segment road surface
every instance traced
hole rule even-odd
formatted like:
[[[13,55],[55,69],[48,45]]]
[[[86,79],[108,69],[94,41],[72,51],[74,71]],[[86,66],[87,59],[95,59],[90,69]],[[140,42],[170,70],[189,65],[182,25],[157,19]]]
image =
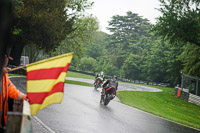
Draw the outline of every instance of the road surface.
[[[54,104],[38,112],[37,118],[39,119],[54,132],[59,133],[200,133],[200,131],[169,121],[151,114],[142,111],[132,107],[122,104],[116,100],[111,101],[108,106],[101,105],[99,101],[100,101],[100,90],[95,91],[93,87],[89,87],[69,84],[65,84],[65,89],[64,96],[63,100],[61,104]]]

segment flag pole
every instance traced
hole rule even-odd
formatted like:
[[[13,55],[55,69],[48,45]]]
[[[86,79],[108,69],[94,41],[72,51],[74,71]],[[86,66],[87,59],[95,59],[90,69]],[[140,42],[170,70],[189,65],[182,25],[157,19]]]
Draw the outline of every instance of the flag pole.
[[[10,72],[21,69],[26,67],[26,65],[21,66],[17,67],[16,67],[8,71],[9,72]]]

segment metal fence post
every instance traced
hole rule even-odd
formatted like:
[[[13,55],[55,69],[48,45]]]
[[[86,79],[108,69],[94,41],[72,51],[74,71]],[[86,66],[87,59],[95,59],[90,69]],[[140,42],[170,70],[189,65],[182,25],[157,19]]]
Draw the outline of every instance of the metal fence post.
[[[196,81],[196,95],[198,95],[198,78]]]
[[[183,90],[183,88],[184,76],[182,72],[181,73],[181,90]]]

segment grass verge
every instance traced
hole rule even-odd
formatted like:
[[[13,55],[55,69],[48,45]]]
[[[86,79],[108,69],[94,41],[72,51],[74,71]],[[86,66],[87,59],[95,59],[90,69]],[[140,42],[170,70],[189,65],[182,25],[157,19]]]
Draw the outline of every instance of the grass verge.
[[[69,71],[67,73],[67,77],[72,77],[81,78],[90,79],[94,79],[96,77],[88,75],[80,73]]]
[[[93,87],[93,84],[83,82],[70,80],[65,80],[65,83],[79,85],[86,86]]]
[[[174,89],[172,88],[153,86],[153,87],[164,90],[162,91],[164,92],[146,92],[126,91],[120,91],[119,95],[117,96],[119,97],[121,102],[125,104],[139,109],[148,112],[165,118],[170,120],[200,129],[200,107],[183,100],[177,98],[173,93]]]
[[[9,72],[9,76],[14,77],[27,77],[24,75],[14,74],[10,74]]]

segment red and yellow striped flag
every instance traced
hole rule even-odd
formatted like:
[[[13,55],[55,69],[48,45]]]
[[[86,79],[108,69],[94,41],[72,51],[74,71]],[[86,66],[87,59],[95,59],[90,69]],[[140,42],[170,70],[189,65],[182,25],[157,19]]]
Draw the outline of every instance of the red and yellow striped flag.
[[[57,103],[61,103],[61,102],[63,98],[64,86],[64,82],[66,77],[67,71],[73,57],[73,53],[67,53],[69,54],[65,54],[47,59],[40,61],[27,65],[26,64],[27,72],[27,94],[29,101],[30,105],[31,115],[37,115],[38,111],[52,104]]]

